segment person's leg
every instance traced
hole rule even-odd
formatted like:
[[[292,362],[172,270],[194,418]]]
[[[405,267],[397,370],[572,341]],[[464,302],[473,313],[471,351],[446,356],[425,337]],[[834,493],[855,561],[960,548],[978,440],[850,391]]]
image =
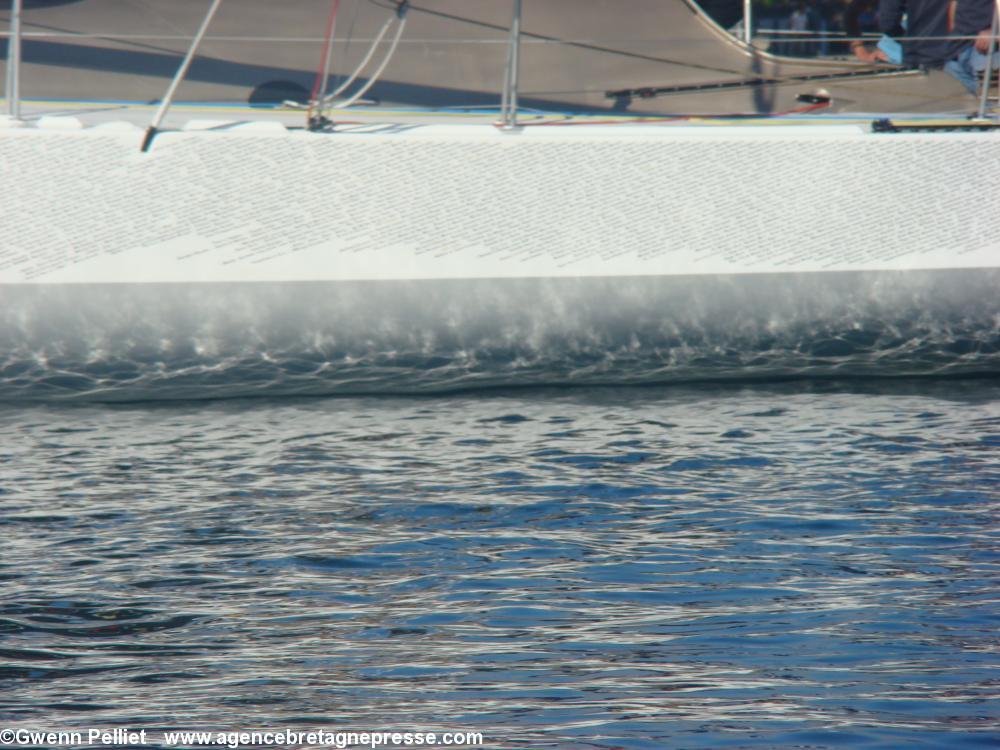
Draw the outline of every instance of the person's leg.
[[[977,73],[982,73],[986,68],[986,54],[978,51],[973,48],[969,62],[969,67]],[[994,51],[992,62],[992,69],[996,70],[1000,61],[1000,54]]]
[[[971,94],[975,95],[978,93],[979,81],[977,74],[973,67],[973,56],[975,53],[974,45],[969,44],[962,50],[956,58],[948,61],[944,66],[944,70],[961,82]]]

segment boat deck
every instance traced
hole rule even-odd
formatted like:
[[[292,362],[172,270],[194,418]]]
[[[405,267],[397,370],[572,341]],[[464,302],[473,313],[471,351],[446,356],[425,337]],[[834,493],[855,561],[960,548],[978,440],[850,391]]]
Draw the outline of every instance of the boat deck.
[[[875,122],[886,119],[912,125],[963,128],[973,124],[974,107],[943,113],[908,113],[888,114],[880,112],[832,113],[805,105],[797,111],[759,116],[685,115],[681,116],[549,111],[525,108],[519,112],[518,123],[525,127],[569,127],[597,125],[747,127],[855,125],[867,129]],[[20,122],[0,114],[0,127],[24,127],[85,128],[111,125],[146,129],[158,108],[156,103],[111,101],[22,100]],[[435,108],[382,105],[325,110],[334,131],[343,132],[374,127],[441,125],[496,125],[499,120],[499,108]],[[263,107],[234,103],[178,102],[171,107],[164,122],[163,130],[194,130],[219,129],[252,123],[276,124],[291,130],[307,129],[306,109],[289,107]]]
[[[775,114],[800,108],[800,97],[828,93],[831,112],[955,112],[976,106],[958,81],[939,70],[922,71],[862,63],[850,57],[806,58],[776,56],[757,45],[748,46],[719,27],[691,0],[598,0],[582,5],[576,0],[536,0],[526,4],[522,29],[520,92],[522,104],[540,109],[639,114]],[[490,107],[500,100],[511,20],[510,3],[461,0],[413,0],[395,53],[388,55],[392,31],[379,41],[380,28],[395,15],[396,3],[383,0],[342,0],[332,51],[332,86],[360,71],[347,96],[376,77],[370,96],[383,103],[409,106]],[[204,0],[90,0],[29,5],[25,11],[21,94],[25,98],[151,101],[161,98],[207,9]],[[313,86],[324,43],[323,26],[330,8],[329,0],[305,0],[277,4],[270,0],[244,0],[222,4],[177,97],[202,102],[255,102],[307,97]],[[0,48],[7,25],[7,13],[0,9]],[[371,64],[359,66],[368,50],[375,50]],[[388,63],[380,76],[372,76],[384,56]]]

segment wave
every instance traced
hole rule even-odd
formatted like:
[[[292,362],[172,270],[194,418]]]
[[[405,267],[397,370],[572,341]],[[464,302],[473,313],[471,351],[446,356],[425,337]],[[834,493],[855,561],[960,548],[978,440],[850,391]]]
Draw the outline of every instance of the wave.
[[[729,276],[438,281],[0,286],[0,400],[47,399],[119,401],[297,395],[419,394],[502,386],[643,384],[720,380],[768,380],[777,378],[1000,374],[1000,315],[996,301],[1000,271],[981,270],[744,275]]]

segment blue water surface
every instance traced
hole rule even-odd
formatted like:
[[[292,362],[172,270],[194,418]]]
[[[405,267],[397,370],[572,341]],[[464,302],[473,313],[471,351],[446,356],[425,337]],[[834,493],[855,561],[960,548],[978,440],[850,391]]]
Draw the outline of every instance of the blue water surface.
[[[0,727],[261,728],[483,732],[486,747],[591,749],[776,748],[982,748],[998,746],[997,604],[1000,384],[981,380],[906,380],[655,388],[547,389],[444,396],[219,401],[115,405],[0,405]]]

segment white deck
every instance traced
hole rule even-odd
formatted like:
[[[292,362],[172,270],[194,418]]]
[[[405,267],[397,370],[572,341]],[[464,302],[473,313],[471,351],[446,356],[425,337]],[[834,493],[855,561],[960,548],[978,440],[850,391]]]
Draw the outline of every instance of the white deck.
[[[689,0],[536,0],[524,4],[520,92],[522,104],[544,108],[611,112],[618,105],[606,92],[646,87],[682,87],[668,95],[631,100],[630,112],[665,113],[777,113],[800,108],[797,96],[825,89],[832,97],[831,111],[926,112],[972,111],[976,103],[956,80],[941,71],[897,75],[891,66],[870,66],[848,57],[824,60],[774,57],[757,48],[749,49],[718,27]],[[22,96],[28,98],[79,98],[151,101],[162,97],[207,9],[206,0],[142,0],[123,4],[124,0],[91,0],[69,3],[26,3]],[[500,101],[512,3],[493,0],[421,0],[412,4],[400,45],[371,94],[381,101],[412,106],[495,105]],[[224,2],[178,95],[181,100],[245,102],[261,84],[284,82],[310,92],[321,56],[329,0],[240,0]],[[386,19],[394,16],[393,4],[368,0],[341,0],[333,58],[333,75],[345,76],[355,69]],[[0,6],[0,35],[6,30],[7,1]],[[840,78],[860,71],[875,77]],[[360,75],[364,81],[382,55]]]

